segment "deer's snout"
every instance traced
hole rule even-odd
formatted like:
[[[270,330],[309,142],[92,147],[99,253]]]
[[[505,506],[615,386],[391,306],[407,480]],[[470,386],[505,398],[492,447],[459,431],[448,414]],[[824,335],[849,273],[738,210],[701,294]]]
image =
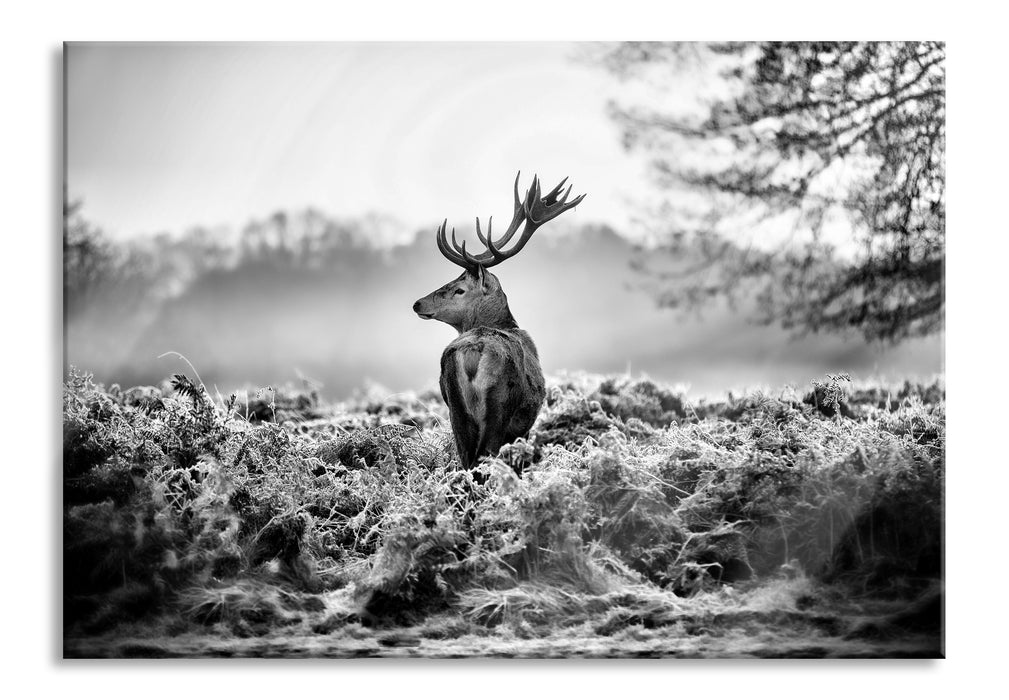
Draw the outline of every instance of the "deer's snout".
[[[433,318],[433,314],[430,310],[426,310],[424,302],[426,298],[423,298],[416,301],[412,307],[414,312],[423,319],[427,320]]]

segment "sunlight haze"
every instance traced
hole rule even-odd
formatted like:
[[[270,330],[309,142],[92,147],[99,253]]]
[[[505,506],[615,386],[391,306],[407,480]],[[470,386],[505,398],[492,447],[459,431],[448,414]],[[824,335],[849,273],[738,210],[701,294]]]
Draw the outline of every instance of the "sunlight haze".
[[[644,163],[622,152],[617,129],[606,116],[605,103],[618,83],[602,69],[572,60],[578,46],[564,43],[408,44],[71,45],[67,107],[69,194],[84,201],[89,215],[115,239],[160,232],[179,233],[194,225],[240,227],[250,218],[310,205],[346,217],[377,211],[395,216],[409,233],[447,217],[457,224],[471,223],[473,215],[507,217],[514,170],[523,169],[523,187],[535,171],[550,185],[569,174],[577,190],[591,195],[571,220],[593,220],[624,228],[631,217],[626,198],[645,186]]]

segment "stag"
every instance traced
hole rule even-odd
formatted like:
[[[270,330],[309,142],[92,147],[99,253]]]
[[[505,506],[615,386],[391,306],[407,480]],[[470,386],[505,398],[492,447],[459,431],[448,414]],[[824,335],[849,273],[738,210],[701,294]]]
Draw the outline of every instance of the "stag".
[[[528,434],[537,416],[545,396],[544,380],[536,348],[531,336],[517,325],[499,280],[488,269],[516,255],[540,226],[579,204],[585,198],[584,193],[568,202],[571,186],[561,195],[566,178],[543,197],[537,176],[523,199],[519,197],[519,172],[514,183],[514,211],[512,221],[500,238],[494,239],[490,217],[485,236],[476,218],[476,234],[486,251],[473,255],[466,250],[466,242],[458,243],[453,227],[450,244],[446,236],[447,218],[438,229],[436,239],[439,250],[445,258],[464,269],[460,276],[416,302],[412,309],[423,319],[434,319],[451,325],[460,335],[445,348],[441,358],[440,389],[448,408],[460,463],[463,468],[473,469],[481,457],[496,455],[502,446]],[[509,249],[505,248],[522,227],[518,241]]]

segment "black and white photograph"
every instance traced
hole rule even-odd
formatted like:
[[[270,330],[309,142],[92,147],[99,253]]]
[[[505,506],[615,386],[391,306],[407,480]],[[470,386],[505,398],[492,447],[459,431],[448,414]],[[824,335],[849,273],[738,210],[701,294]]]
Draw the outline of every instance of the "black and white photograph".
[[[946,43],[942,41],[82,41],[69,38],[58,50],[62,73],[62,437],[57,584],[62,658],[779,659],[941,659],[945,658],[946,456]]]

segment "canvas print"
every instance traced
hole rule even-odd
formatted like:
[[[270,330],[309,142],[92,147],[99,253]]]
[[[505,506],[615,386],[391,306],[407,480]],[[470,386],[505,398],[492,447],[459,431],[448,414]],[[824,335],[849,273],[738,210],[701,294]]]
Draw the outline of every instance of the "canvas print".
[[[629,42],[608,43],[68,43],[64,47],[62,611],[64,657],[940,658],[944,655],[944,491],[945,45],[941,42]]]

